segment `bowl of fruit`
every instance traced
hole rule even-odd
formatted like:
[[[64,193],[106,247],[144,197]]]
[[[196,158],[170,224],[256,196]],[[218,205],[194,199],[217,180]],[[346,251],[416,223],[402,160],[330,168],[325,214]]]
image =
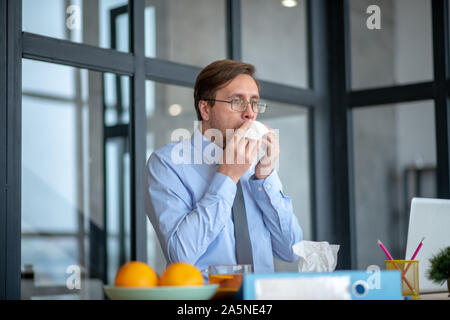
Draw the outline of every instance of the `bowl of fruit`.
[[[109,299],[114,300],[207,300],[214,296],[218,288],[219,284],[204,284],[203,278],[199,269],[189,263],[181,262],[171,263],[160,276],[146,263],[136,261],[132,261],[120,267],[115,278],[114,284],[104,286],[105,292]]]

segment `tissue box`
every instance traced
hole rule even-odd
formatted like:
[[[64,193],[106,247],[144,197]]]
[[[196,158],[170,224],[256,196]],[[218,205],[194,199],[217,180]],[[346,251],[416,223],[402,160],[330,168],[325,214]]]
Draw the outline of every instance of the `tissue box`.
[[[245,275],[243,283],[243,300],[314,300],[318,299],[339,300],[361,300],[402,300],[401,287],[401,279],[399,271],[379,271],[376,273],[369,273],[365,271],[334,271],[336,272],[312,273],[278,273],[262,274],[254,273]]]

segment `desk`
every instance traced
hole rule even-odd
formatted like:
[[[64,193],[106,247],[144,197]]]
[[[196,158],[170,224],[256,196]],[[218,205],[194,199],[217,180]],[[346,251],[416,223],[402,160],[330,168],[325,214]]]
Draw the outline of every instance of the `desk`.
[[[417,300],[450,300],[449,293],[447,292],[442,292],[438,293],[428,293],[420,294],[420,298]]]

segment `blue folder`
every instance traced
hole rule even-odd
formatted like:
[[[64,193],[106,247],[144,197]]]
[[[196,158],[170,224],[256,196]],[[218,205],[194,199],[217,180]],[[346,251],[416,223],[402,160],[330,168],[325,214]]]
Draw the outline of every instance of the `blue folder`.
[[[386,271],[382,270],[377,274],[369,273],[365,271],[339,271],[322,273],[318,272],[301,272],[293,273],[289,272],[277,273],[259,273],[245,274],[242,288],[242,298],[245,300],[254,300],[258,298],[255,295],[255,281],[259,279],[295,278],[302,277],[329,277],[348,276],[350,279],[350,295],[352,300],[402,300],[401,276],[399,271]],[[373,278],[374,276],[379,278]]]

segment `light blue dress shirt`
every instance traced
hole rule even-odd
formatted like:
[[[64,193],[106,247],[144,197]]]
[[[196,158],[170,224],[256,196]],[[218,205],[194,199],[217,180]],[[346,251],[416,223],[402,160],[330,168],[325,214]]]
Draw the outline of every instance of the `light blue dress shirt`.
[[[214,264],[236,264],[234,226],[232,219],[232,208],[237,186],[230,177],[217,172],[219,162],[222,156],[223,150],[202,135],[196,128],[191,138],[168,144],[152,153],[146,166],[146,209],[168,263],[182,261],[190,263],[203,270]],[[282,185],[275,169],[267,178],[258,180],[254,176],[255,162],[251,167],[240,179],[244,197],[254,263],[254,272],[274,272],[273,257],[291,262],[299,258],[294,253],[292,247],[295,243],[302,240],[302,230],[294,213],[291,201],[282,191]],[[185,161],[180,161],[181,156]]]

